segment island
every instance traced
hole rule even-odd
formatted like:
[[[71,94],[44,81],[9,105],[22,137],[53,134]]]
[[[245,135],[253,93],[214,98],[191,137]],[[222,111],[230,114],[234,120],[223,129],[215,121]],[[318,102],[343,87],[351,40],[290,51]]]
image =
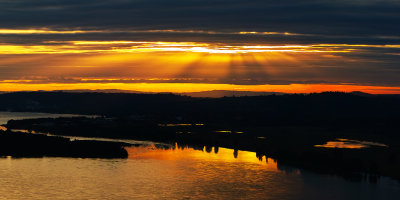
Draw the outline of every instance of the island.
[[[55,136],[49,136],[19,132],[5,131],[0,130],[0,156],[4,157],[11,156],[12,158],[29,157],[60,157],[83,158],[127,158],[128,154],[124,147],[127,144],[112,142],[81,140],[73,140],[66,138]]]

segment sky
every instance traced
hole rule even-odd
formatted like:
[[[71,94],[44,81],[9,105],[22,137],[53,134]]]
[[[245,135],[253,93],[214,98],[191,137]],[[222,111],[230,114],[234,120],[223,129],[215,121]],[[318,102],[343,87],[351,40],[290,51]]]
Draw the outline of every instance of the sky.
[[[57,0],[0,0],[0,91],[102,89],[118,89],[148,92],[195,92],[211,90],[232,90],[300,93],[331,91],[360,91],[377,94],[400,93],[400,0],[282,0],[278,1],[266,0]]]

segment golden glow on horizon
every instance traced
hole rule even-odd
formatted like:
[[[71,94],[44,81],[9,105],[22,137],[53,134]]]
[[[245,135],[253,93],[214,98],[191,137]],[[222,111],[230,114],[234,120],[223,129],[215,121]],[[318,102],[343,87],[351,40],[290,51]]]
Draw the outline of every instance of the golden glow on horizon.
[[[197,92],[217,90],[243,91],[264,92],[303,93],[315,93],[329,91],[351,92],[358,91],[373,94],[400,94],[400,87],[370,86],[348,85],[335,85],[313,84],[301,84],[279,85],[244,85],[222,84],[192,83],[45,83],[41,84],[31,83],[0,83],[0,91],[36,91],[40,90],[44,91],[63,90],[103,90],[112,89],[129,90],[141,92],[153,92],[151,93],[166,92],[180,93],[191,92]]]
[[[51,83],[55,76],[56,81],[62,79],[61,83],[69,82],[76,83],[88,81],[109,82],[147,81],[192,82],[201,83],[220,82],[237,83],[237,80],[244,80],[252,85],[252,80],[262,79],[266,77],[279,76],[286,73],[301,73],[310,61],[339,59],[341,55],[335,55],[336,52],[348,51],[344,49],[334,49],[329,47],[325,49],[302,45],[254,45],[236,46],[220,44],[185,42],[105,41],[70,41],[59,44],[55,41],[48,41],[52,45],[32,46],[22,46],[2,45],[6,48],[0,48],[0,54],[8,55],[0,59],[0,69],[13,71],[21,75],[19,79],[28,80],[37,80],[41,83]],[[9,76],[0,78],[9,80]]]
[[[0,44],[0,54],[62,54],[97,53],[132,53],[155,52],[192,52],[196,53],[225,54],[252,53],[284,52],[295,53],[347,53],[360,50],[356,48],[400,48],[400,45],[377,45],[355,44],[324,44],[302,45],[233,45],[214,43],[179,42],[164,42],[134,41],[48,41],[43,44],[50,44],[48,45],[22,45]]]
[[[348,47],[353,47],[345,44],[331,45],[254,45],[236,46],[223,44],[213,43],[178,42],[159,42],[137,41],[53,41],[48,41],[46,45],[10,45],[0,44],[0,54],[50,54],[93,53],[133,53],[156,52],[192,52],[196,53],[225,54],[252,53],[284,52],[299,53],[347,53],[356,50],[345,48]],[[389,46],[385,45],[377,46],[376,45],[372,47],[388,48]],[[390,48],[400,48],[395,45],[390,45]],[[356,46],[360,48],[365,46]]]
[[[7,44],[0,44],[0,70],[5,73],[0,74],[0,90],[11,91],[19,91],[22,85],[25,90],[114,89],[132,90],[148,92],[194,92],[214,90],[227,90],[271,92],[304,93],[330,91],[361,91],[369,93],[399,93],[398,87],[383,87],[373,84],[374,80],[370,81],[363,77],[354,80],[345,72],[354,73],[359,66],[370,66],[380,60],[371,60],[366,56],[358,55],[370,51],[366,48],[400,48],[400,45],[332,44],[312,44],[308,45],[290,44],[283,45],[204,43],[195,42],[135,41],[123,40],[95,41],[78,40],[74,41],[46,41],[37,45]],[[300,84],[282,85],[292,83],[320,83],[320,82],[333,84]],[[284,83],[281,85],[266,85],[266,83]],[[345,76],[340,75],[337,71],[343,71]],[[383,82],[377,78],[378,84]],[[370,84],[372,86],[360,86]],[[247,34],[257,34],[252,32]]]
[[[292,33],[286,32],[263,32],[251,31],[249,32],[244,31],[240,32],[236,32],[239,34],[246,35],[250,34],[257,35],[288,35],[286,36],[291,35],[307,35],[305,34]]]

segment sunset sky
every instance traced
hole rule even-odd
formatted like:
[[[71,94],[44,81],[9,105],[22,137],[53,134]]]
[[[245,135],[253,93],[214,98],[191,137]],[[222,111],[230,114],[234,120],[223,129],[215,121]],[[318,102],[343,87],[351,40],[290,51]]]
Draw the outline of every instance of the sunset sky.
[[[148,92],[194,92],[212,90],[232,90],[301,93],[329,91],[361,91],[371,93],[400,93],[400,1],[396,0],[273,0],[4,0],[0,0],[0,91],[102,89],[118,89]]]

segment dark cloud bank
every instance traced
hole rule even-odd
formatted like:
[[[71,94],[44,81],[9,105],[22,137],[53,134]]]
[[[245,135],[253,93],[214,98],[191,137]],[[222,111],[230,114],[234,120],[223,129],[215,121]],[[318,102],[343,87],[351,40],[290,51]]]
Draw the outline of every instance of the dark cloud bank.
[[[379,37],[378,41],[382,42],[382,36],[399,36],[400,28],[400,2],[393,0],[358,0],[354,1],[336,0],[332,1],[301,0],[283,0],[279,1],[271,0],[95,0],[0,0],[0,28],[15,28],[44,27],[60,29],[68,28],[83,29],[139,30],[158,29],[202,30],[219,31],[271,31],[321,35],[325,37]]]

